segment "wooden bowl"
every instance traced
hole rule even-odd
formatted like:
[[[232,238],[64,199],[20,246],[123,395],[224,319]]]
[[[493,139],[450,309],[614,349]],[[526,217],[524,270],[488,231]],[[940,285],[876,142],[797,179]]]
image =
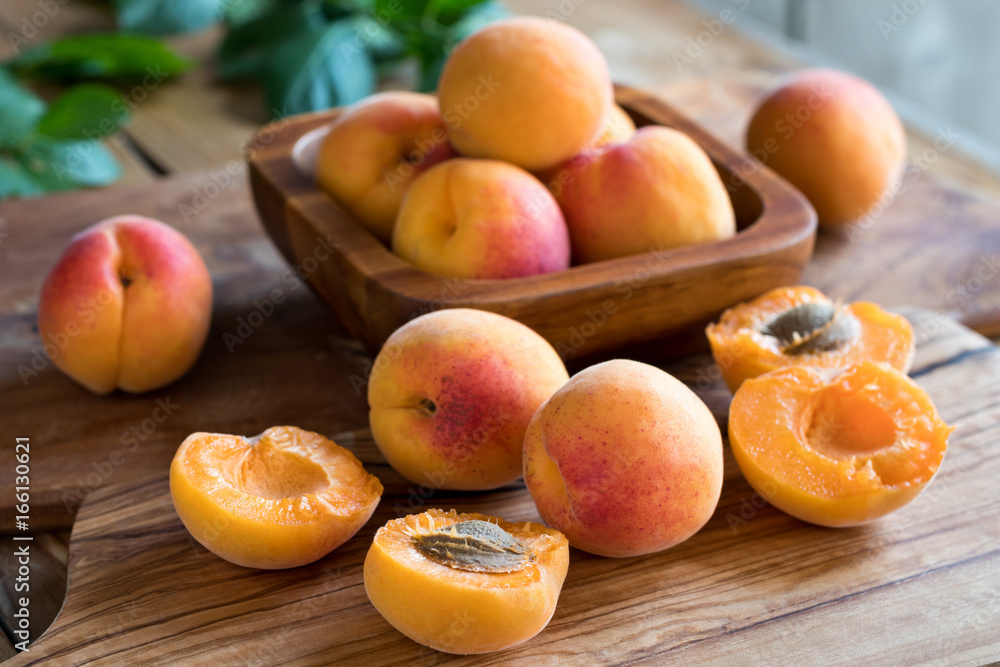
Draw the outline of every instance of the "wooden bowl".
[[[730,148],[657,98],[638,90],[617,86],[615,99],[639,125],[660,124],[684,131],[706,150],[726,184],[737,215],[738,233],[730,239],[581,265],[557,273],[499,280],[475,280],[436,276],[416,269],[391,252],[337,202],[317,187],[312,175],[316,152],[329,123],[342,111],[338,109],[287,118],[267,125],[254,136],[248,154],[250,179],[257,208],[268,233],[288,261],[295,266],[353,334],[375,352],[395,329],[418,315],[441,308],[466,307],[494,311],[523,322],[544,336],[566,360],[660,339],[686,337],[704,347],[703,326],[728,307],[779,286],[797,283],[812,252],[816,226],[815,212],[801,194],[753,158]]]

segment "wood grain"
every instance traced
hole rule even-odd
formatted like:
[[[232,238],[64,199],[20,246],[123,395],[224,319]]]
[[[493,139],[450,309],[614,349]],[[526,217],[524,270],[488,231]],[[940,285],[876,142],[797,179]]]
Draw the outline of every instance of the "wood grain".
[[[921,339],[913,374],[933,397],[946,421],[957,425],[943,466],[930,488],[908,507],[871,526],[838,530],[815,527],[790,518],[762,502],[744,482],[727,449],[722,500],[710,523],[695,537],[665,553],[629,559],[604,559],[573,550],[569,577],[550,627],[522,647],[491,655],[455,659],[455,664],[605,664],[643,661],[722,664],[738,656],[740,664],[892,664],[941,660],[970,663],[1000,659],[1000,589],[995,575],[1000,564],[1000,510],[995,483],[1000,467],[995,445],[1000,437],[1000,349],[948,319],[916,310],[909,314]],[[372,521],[340,550],[312,566],[285,572],[259,572],[231,566],[192,542],[173,511],[165,479],[151,483],[126,482],[94,492],[82,506],[71,540],[69,597],[54,627],[12,665],[212,662],[262,665],[373,662],[381,664],[437,664],[447,659],[394,632],[366,601],[360,568],[375,527],[407,510],[407,492],[391,488]],[[411,504],[490,512],[515,520],[538,519],[526,491],[520,486],[489,494],[438,494]],[[724,421],[728,395],[716,380],[708,357],[695,357],[669,369],[704,395],[717,418]],[[358,439],[341,438],[370,461],[374,450]]]
[[[61,609],[66,595],[68,551],[70,532],[62,532],[35,534],[31,542],[16,542],[8,541],[0,555],[0,625],[8,637],[13,635],[11,624],[16,610],[13,602],[24,596],[24,592],[15,589],[19,563],[12,553],[15,547],[27,544],[30,550],[30,579],[27,583],[30,587],[30,617],[29,640],[33,642],[49,627]],[[6,545],[14,545],[9,550]]]
[[[527,324],[551,343],[564,359],[576,359],[633,345],[688,334],[705,346],[702,328],[727,308],[776,287],[797,283],[810,255],[816,227],[815,214],[802,195],[768,169],[759,169],[744,153],[732,150],[661,100],[637,89],[617,86],[615,99],[639,125],[665,125],[686,133],[709,154],[727,189],[735,211],[738,233],[729,239],[674,248],[650,248],[647,253],[580,265],[548,274],[500,280],[475,280],[434,275],[414,268],[395,255],[318,185],[306,166],[295,162],[303,143],[339,115],[340,109],[281,120],[263,128],[251,143],[248,159],[254,198],[265,227],[290,263],[308,268],[313,262],[309,282],[355,335],[376,352],[393,331],[420,314],[445,307],[477,308],[497,312]],[[330,257],[317,266],[317,257]]]

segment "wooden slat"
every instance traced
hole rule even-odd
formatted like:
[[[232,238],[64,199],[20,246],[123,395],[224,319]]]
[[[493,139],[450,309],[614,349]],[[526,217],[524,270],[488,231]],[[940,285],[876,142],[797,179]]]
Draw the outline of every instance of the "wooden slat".
[[[67,587],[67,571],[68,549],[70,536],[69,532],[35,533],[31,541],[13,542],[7,535],[0,538],[4,543],[4,551],[0,558],[0,625],[10,635],[14,621],[15,601],[25,595],[29,595],[30,629],[29,639],[33,642],[50,626],[62,607]],[[15,548],[28,544],[30,556],[29,592],[19,592],[15,588],[20,563],[12,554]]]
[[[967,662],[1000,660],[1000,606],[995,574],[1000,563],[1000,513],[995,482],[1000,470],[995,450],[1000,433],[1000,349],[944,317],[911,310],[920,341],[913,374],[936,401],[943,417],[957,426],[942,468],[929,489],[909,506],[870,526],[838,530],[806,525],[758,501],[726,450],[722,500],[711,521],[695,537],[664,553],[628,559],[605,559],[573,550],[569,576],[553,620],[544,632],[521,647],[490,655],[455,659],[455,664],[580,664],[675,660],[682,664],[737,662],[741,664],[887,664],[954,659]],[[365,599],[360,568],[375,528],[404,510],[409,496],[399,487],[389,490],[371,522],[343,547],[316,564],[287,572],[261,572],[231,566],[192,542],[173,511],[165,478],[153,483],[126,482],[94,492],[83,505],[72,537],[70,564],[72,586],[63,612],[50,632],[11,664],[228,662],[250,655],[264,663],[320,663],[437,664],[447,659],[394,632]],[[538,520],[525,488],[516,487],[490,494],[436,494],[425,504],[488,512],[516,520]],[[708,357],[696,357],[669,369],[702,394],[718,419],[725,420],[728,394],[712,376]],[[369,458],[371,444],[340,439]]]

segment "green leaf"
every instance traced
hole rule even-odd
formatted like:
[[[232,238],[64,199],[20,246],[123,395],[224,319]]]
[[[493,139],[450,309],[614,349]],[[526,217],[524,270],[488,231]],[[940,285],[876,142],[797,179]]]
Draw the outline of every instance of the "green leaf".
[[[100,84],[83,84],[70,89],[52,103],[48,111],[38,124],[38,132],[49,137],[68,139],[99,139],[117,132],[130,118],[129,110],[121,94],[113,88]]]
[[[121,174],[121,169],[114,157],[100,141],[68,141],[42,135],[37,135],[15,154],[15,158],[45,191],[55,191],[71,189],[81,186],[95,186],[106,185],[118,179]]]
[[[291,7],[280,5],[245,23],[231,28],[219,48],[219,76],[225,80],[256,78],[267,68],[273,50],[280,44],[297,40],[324,28],[326,24],[316,2],[304,2]]]
[[[277,0],[228,0],[222,2],[222,12],[224,21],[232,28],[246,23],[274,10],[276,6],[282,7],[286,12],[291,10],[288,6],[282,4]]]
[[[29,50],[8,63],[15,73],[24,76],[31,76],[63,81],[73,81],[81,79],[107,79],[140,81],[145,85],[154,86],[164,79],[189,69],[193,63],[177,55],[158,40],[147,37],[119,33],[115,34],[90,34],[64,38]]]
[[[17,145],[27,136],[33,132],[39,120],[45,114],[45,105],[43,101],[18,83],[5,70],[0,69],[0,135],[0,147],[9,147]]]
[[[367,47],[376,63],[381,63],[401,59],[406,53],[406,42],[399,33],[376,20],[369,15],[360,15],[351,19],[352,28],[359,37],[361,42]]]
[[[25,197],[43,194],[45,190],[40,184],[36,182],[29,172],[19,163],[0,153],[0,199],[5,199],[13,197]]]
[[[114,0],[117,23],[121,30],[153,35],[166,35],[190,32],[206,27],[220,20],[227,0]]]
[[[264,79],[265,92],[273,114],[282,116],[350,104],[374,92],[376,80],[375,68],[370,55],[364,45],[359,43],[349,21],[345,20],[336,23],[321,31],[316,31],[279,46],[270,57]]]
[[[471,9],[483,4],[488,0],[430,0],[425,15],[433,19],[443,25],[451,25],[465,16]]]
[[[387,20],[393,24],[412,21],[416,20],[424,16],[428,4],[428,0],[375,0],[375,17],[384,22]]]

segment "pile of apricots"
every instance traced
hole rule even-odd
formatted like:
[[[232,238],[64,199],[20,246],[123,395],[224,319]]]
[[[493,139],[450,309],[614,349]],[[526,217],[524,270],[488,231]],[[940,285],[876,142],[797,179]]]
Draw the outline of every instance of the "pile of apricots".
[[[667,550],[696,534],[716,512],[723,480],[723,434],[709,409],[687,386],[659,368],[622,358],[594,365],[570,377],[559,355],[537,332],[500,314],[453,308],[417,317],[390,336],[374,362],[367,395],[372,436],[388,463],[404,478],[433,489],[490,490],[522,479],[545,525],[436,508],[389,521],[375,532],[364,563],[364,587],[373,606],[402,634],[440,651],[468,654],[500,650],[526,641],[547,627],[569,569],[570,546],[604,557],[631,557]],[[636,128],[615,104],[606,64],[596,47],[574,28],[537,18],[500,21],[460,43],[444,66],[437,98],[409,93],[380,94],[343,112],[331,126],[318,154],[316,177],[323,188],[404,259],[429,272],[472,278],[522,277],[659,248],[723,239],[735,233],[734,210],[705,152],[684,135],[664,127]],[[870,303],[840,304],[809,287],[787,287],[730,309],[706,331],[717,365],[733,394],[727,429],[732,452],[746,480],[772,505],[804,521],[837,528],[880,518],[913,500],[939,470],[951,432],[924,391],[906,375],[915,349],[909,322]],[[148,391],[177,379],[193,364],[205,340],[211,315],[212,283],[203,262],[186,238],[158,221],[131,216],[103,221],[77,237],[47,280],[40,300],[39,327],[59,368],[96,393]],[[315,562],[352,538],[372,518],[384,487],[352,453],[322,435],[279,425],[251,438],[215,433],[193,433],[180,445],[170,467],[170,491],[178,516],[197,542],[222,558],[246,568],[284,569]],[[822,71],[784,81],[762,102],[749,128],[748,148],[799,186],[814,203],[822,225],[837,226],[867,211],[898,180],[905,151],[897,118],[872,88],[845,75]],[[809,132],[780,131],[791,107],[823,119]],[[840,176],[816,180],[809,157],[818,150]]]
[[[430,273],[464,278],[495,279],[550,273],[579,264],[731,237],[736,233],[735,213],[725,188],[705,151],[684,133],[660,125],[637,128],[629,115],[614,103],[614,90],[604,56],[586,36],[566,24],[535,17],[520,17],[493,23],[460,43],[446,60],[435,96],[396,91],[377,94],[341,112],[320,144],[314,172],[318,184],[395,253],[415,267]]]

